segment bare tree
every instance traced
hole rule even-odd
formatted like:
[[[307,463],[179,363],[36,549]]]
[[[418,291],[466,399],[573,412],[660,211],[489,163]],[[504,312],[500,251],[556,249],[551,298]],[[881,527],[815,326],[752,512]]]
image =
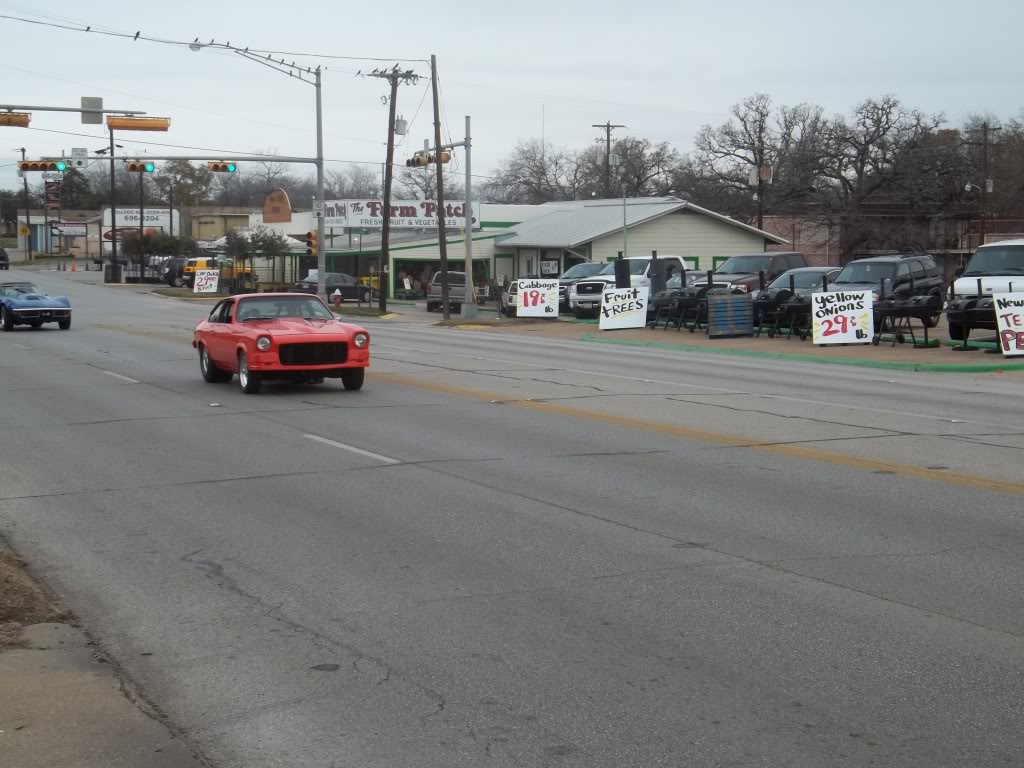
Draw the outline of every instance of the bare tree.
[[[329,170],[326,174],[326,182],[331,194],[338,199],[370,199],[382,197],[382,186],[379,174],[374,170],[375,166],[359,165],[349,165],[341,170]]]

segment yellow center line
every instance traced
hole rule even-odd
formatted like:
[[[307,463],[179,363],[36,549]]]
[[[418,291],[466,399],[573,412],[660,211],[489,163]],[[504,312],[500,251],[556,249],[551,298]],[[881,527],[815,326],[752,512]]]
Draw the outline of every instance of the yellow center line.
[[[506,395],[450,385],[403,374],[375,373],[374,376],[396,384],[434,391],[485,402],[499,401],[508,406],[583,419],[625,428],[657,433],[702,442],[734,447],[742,447],[768,454],[821,462],[872,472],[883,472],[916,479],[941,482],[968,488],[1018,495],[1024,495],[1024,483],[872,459],[800,445],[780,445],[758,438],[736,435],[593,411],[561,404],[521,399],[514,395]]]

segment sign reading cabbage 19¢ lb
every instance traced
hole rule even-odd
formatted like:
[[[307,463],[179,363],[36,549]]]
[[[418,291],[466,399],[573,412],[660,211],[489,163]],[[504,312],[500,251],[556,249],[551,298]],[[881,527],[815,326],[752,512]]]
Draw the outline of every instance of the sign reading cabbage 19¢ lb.
[[[558,296],[559,280],[546,280],[528,279],[519,281],[517,300],[517,317],[547,317],[557,319],[559,301]]]
[[[194,293],[216,293],[219,286],[219,279],[220,275],[219,270],[197,270],[195,274],[193,290]]]
[[[1004,356],[1015,356],[1024,355],[1024,293],[1007,293],[993,295],[1000,348]]]
[[[871,291],[833,291],[812,294],[812,332],[814,345],[870,343],[874,335],[873,298]]]
[[[608,287],[602,293],[602,300],[599,318],[599,330],[607,330],[645,327],[647,320],[647,310],[649,290],[647,287],[639,288],[621,288]]]

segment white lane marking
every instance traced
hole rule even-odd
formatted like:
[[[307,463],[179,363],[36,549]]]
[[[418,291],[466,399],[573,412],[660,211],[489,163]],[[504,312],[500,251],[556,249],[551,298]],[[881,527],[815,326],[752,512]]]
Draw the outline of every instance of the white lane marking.
[[[110,376],[128,383],[137,384],[142,382],[134,379],[120,374],[105,370],[101,370],[100,372]]]
[[[328,445],[391,465],[400,464],[401,461],[353,446],[315,435],[309,434],[303,434],[305,438]]]
[[[25,345],[15,342],[12,342],[14,346],[18,347],[22,349],[28,350],[33,349],[29,346]]]
[[[653,384],[708,390],[721,393],[739,395],[804,404],[816,405],[845,410],[851,410],[888,415],[899,416],[943,423],[960,423],[1005,429],[1019,429],[1018,425],[977,420],[966,420],[954,419],[948,415],[925,414],[811,399],[764,393],[749,392],[712,386],[615,374],[604,372],[581,369],[561,369],[565,372],[591,376]],[[551,369],[553,365],[543,365],[520,361],[482,357],[435,348],[429,350],[387,344],[378,344],[376,348],[387,348],[405,350],[433,356],[444,355],[470,358],[476,360]]]

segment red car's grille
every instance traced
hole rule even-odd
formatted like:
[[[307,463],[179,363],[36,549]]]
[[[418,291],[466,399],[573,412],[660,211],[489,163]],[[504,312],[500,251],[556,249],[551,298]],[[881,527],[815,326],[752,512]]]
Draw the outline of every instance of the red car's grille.
[[[312,342],[310,343],[282,344],[279,349],[279,360],[282,365],[291,366],[305,366],[338,364],[347,362],[348,343],[344,342]]]

